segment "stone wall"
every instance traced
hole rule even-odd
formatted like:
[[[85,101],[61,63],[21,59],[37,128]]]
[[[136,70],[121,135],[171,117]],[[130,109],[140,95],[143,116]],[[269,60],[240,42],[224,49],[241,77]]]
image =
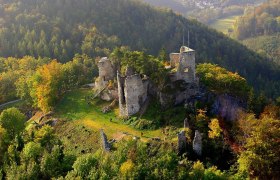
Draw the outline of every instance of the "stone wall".
[[[115,75],[115,72],[113,66],[111,62],[107,57],[103,57],[98,63],[99,75],[100,80],[107,81],[114,79]]]
[[[186,52],[180,53],[180,61],[178,67],[176,77],[177,75],[177,80],[181,80],[181,79],[186,81],[186,82],[190,83],[195,81],[195,52],[191,51],[192,52]]]
[[[195,82],[196,81],[195,70],[195,51],[187,47],[183,46],[182,46],[180,50],[180,53],[171,53],[170,56],[170,63],[171,67],[176,69],[176,70],[175,74],[172,75],[171,80],[174,81],[180,80],[184,80],[189,83]]]
[[[147,87],[145,88],[141,78],[140,75],[137,74],[137,75],[128,76],[125,80],[125,93],[127,108],[127,112],[128,116],[135,114],[140,110],[142,104],[146,101],[147,95]]]
[[[95,82],[95,93],[99,93],[99,97],[103,100],[108,101],[110,101],[116,98],[116,96],[114,90],[110,90],[106,88],[108,85],[110,80],[114,80],[114,79],[116,76],[115,69],[111,62],[107,57],[104,57],[100,59],[97,65],[98,65],[99,75]]]
[[[146,101],[147,97],[148,85],[148,81],[143,81],[139,74],[135,74],[130,76],[122,77],[118,73],[118,89],[119,99],[120,115],[123,116],[130,116],[139,112],[140,109],[142,104]]]
[[[118,91],[119,103],[120,115],[122,116],[126,116],[127,112],[126,114],[127,111],[126,110],[126,100],[124,90],[124,83],[125,79],[124,77],[120,77],[122,76],[118,73],[117,74]]]
[[[170,53],[169,57],[170,55],[170,66],[173,68],[178,66],[180,59],[180,53]]]

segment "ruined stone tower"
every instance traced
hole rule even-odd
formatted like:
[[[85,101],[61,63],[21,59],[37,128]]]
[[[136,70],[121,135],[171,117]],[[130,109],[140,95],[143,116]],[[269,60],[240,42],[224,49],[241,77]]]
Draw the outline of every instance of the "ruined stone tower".
[[[114,80],[116,76],[116,72],[115,68],[112,63],[107,57],[104,57],[99,60],[97,66],[98,64],[99,75],[95,82],[95,88],[94,88],[96,96],[100,97],[101,99],[106,101],[110,101],[117,98],[117,90],[115,89],[108,89],[109,81],[113,81]]]
[[[117,73],[118,91],[119,101],[120,115],[124,117],[127,117],[135,114],[138,113],[141,107],[146,100],[147,99],[148,81],[142,80],[141,76],[139,74],[135,74],[131,75],[127,73],[126,76],[122,77],[119,73]]]
[[[174,71],[171,78],[172,81],[183,80],[188,83],[192,83],[196,81],[195,70],[195,51],[186,46],[182,46],[180,49],[180,53],[171,53],[170,56],[170,64]]]
[[[99,78],[103,81],[108,81],[114,79],[115,75],[113,66],[111,62],[107,57],[103,57],[102,59],[101,57],[101,61],[100,59],[98,63],[99,74]]]

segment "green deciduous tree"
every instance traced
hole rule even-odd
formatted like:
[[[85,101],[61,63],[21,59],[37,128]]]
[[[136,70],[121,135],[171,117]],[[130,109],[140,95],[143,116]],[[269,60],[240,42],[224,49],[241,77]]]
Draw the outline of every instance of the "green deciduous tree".
[[[8,109],[3,111],[0,116],[0,125],[6,130],[9,140],[13,140],[16,136],[16,135],[20,135],[23,130],[24,130],[25,126],[25,119],[26,119],[25,115],[21,113],[18,109],[14,108],[10,108]]]
[[[230,72],[223,68],[213,64],[207,63],[203,64],[198,65],[196,70],[201,82],[210,90],[216,93],[228,93],[233,95],[247,98],[249,89],[249,87],[247,83],[245,78],[241,77],[239,74]]]
[[[82,178],[87,178],[90,173],[90,171],[96,167],[98,162],[96,158],[91,154],[87,154],[79,157],[77,159],[73,165],[74,171],[76,174]]]

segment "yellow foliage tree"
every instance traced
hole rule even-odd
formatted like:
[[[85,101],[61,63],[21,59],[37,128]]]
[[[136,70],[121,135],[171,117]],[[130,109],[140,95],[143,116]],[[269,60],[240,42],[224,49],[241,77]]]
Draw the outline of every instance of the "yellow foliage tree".
[[[134,162],[133,164],[132,160],[128,159],[130,160],[128,160],[122,164],[120,168],[120,172],[123,177],[127,177],[131,176],[133,171],[134,166]]]
[[[209,139],[210,138],[212,139],[220,137],[221,135],[222,130],[219,124],[219,123],[218,119],[212,119],[208,126],[210,129],[208,132]]]
[[[30,95],[34,97],[32,98],[36,99],[35,103],[42,111],[47,112],[52,110],[55,103],[56,102],[63,91],[61,87],[61,85],[63,77],[62,68],[62,64],[58,63],[55,59],[48,64],[42,66],[37,69],[33,84],[33,88],[35,92]]]

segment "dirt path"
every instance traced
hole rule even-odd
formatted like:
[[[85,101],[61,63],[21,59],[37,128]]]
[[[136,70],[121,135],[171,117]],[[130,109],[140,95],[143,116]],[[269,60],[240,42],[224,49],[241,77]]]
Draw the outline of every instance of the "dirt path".
[[[21,99],[16,100],[12,101],[2,104],[0,104],[0,108],[4,107],[11,104],[16,103],[21,101]]]

